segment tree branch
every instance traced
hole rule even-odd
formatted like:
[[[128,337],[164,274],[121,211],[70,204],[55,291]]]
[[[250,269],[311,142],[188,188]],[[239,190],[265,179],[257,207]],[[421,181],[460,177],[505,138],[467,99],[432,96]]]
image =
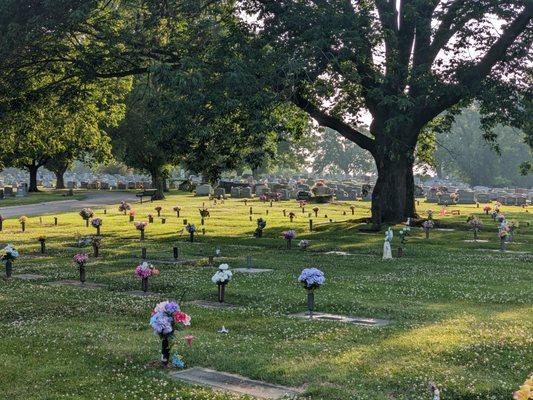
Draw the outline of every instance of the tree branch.
[[[297,93],[290,99],[294,104],[306,112],[322,126],[328,127],[336,131],[349,140],[362,148],[371,152],[372,154],[374,151],[374,140],[365,135],[360,131],[347,124],[335,117],[331,116],[320,109],[301,95]]]

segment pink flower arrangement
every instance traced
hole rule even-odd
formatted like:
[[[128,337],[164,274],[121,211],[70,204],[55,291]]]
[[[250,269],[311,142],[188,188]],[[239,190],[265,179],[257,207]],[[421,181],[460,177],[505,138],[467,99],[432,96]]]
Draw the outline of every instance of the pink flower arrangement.
[[[138,221],[134,223],[135,228],[140,231],[143,231],[149,223],[142,221]]]
[[[77,253],[73,258],[74,262],[79,265],[81,266],[87,263],[89,259],[89,257],[87,254],[83,253]]]
[[[154,275],[158,275],[159,274],[159,270],[155,268],[152,264],[148,264],[147,262],[143,262],[143,263],[137,266],[135,270],[135,275],[139,278],[143,279],[144,278],[148,278]]]

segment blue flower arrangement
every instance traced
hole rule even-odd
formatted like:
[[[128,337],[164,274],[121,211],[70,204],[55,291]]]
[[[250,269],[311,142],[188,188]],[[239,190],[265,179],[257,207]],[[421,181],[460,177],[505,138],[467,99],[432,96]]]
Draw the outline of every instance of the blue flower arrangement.
[[[325,283],[325,278],[324,273],[320,270],[316,268],[307,268],[301,271],[298,281],[302,283],[304,287],[308,290],[312,290],[318,288]]]

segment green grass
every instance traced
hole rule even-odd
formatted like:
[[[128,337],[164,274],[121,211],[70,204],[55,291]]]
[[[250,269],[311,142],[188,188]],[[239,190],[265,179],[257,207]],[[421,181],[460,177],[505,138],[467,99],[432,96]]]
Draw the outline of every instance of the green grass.
[[[76,213],[59,214],[59,227],[53,226],[53,217],[30,218],[23,234],[16,219],[5,220],[0,244],[12,243],[22,252],[14,273],[37,273],[47,276],[42,282],[0,281],[0,399],[228,399],[234,397],[205,389],[186,386],[170,380],[165,371],[150,364],[158,358],[160,342],[147,325],[151,309],[158,300],[175,299],[185,291],[187,300],[216,300],[216,288],[209,280],[215,270],[202,267],[218,245],[222,251],[220,262],[228,262],[232,268],[244,267],[247,254],[252,256],[256,267],[275,269],[273,273],[252,275],[236,273],[227,289],[226,302],[241,305],[243,309],[216,311],[185,304],[181,307],[193,317],[189,331],[196,338],[190,350],[178,334],[177,348],[189,366],[202,366],[279,384],[305,388],[307,399],[428,399],[427,382],[435,381],[446,399],[507,399],[526,378],[533,364],[532,250],[533,234],[531,215],[518,207],[502,207],[507,216],[521,223],[514,243],[508,245],[509,253],[499,254],[496,223],[474,206],[461,206],[461,217],[443,217],[438,221],[456,231],[433,231],[429,240],[415,227],[408,241],[404,258],[386,262],[381,261],[383,234],[360,234],[360,225],[346,221],[369,215],[369,203],[357,202],[356,215],[352,216],[348,203],[321,205],[314,232],[308,232],[310,205],[303,214],[295,201],[269,204],[231,200],[215,205],[205,199],[212,215],[205,223],[206,233],[197,235],[197,243],[189,243],[187,234],[180,235],[184,217],[201,228],[198,210],[204,199],[174,193],[166,202],[134,204],[138,220],[146,220],[156,204],[163,206],[166,225],[157,218],[147,229],[144,245],[127,217],[112,209],[94,211],[103,219],[101,256],[88,264],[88,281],[109,284],[108,290],[88,290],[47,286],[46,281],[78,278],[72,259],[77,235],[94,234]],[[391,319],[393,324],[384,328],[371,328],[328,322],[294,320],[285,315],[306,310],[305,290],[296,282],[300,270],[311,265],[324,270],[328,282],[315,294],[317,311]],[[155,298],[135,298],[123,292],[138,289],[141,283],[132,275],[142,246],[146,246],[149,258],[170,259],[176,242],[183,257],[198,262],[194,267],[155,263],[162,273],[150,281],[151,289],[162,296]],[[312,241],[308,251],[287,250],[280,233],[287,228],[296,228],[299,237]],[[486,225],[480,237],[489,243],[464,242],[473,236],[463,223],[469,213],[479,213]],[[259,215],[268,221],[263,239],[251,238]],[[46,235],[48,255],[39,255],[38,236]],[[281,209],[293,210],[298,216],[291,225]],[[347,251],[353,256],[327,255],[326,251]],[[216,333],[223,324],[230,330],[229,336]],[[420,214],[437,206],[421,203]],[[171,207],[181,205],[181,216],[178,220]],[[253,222],[249,220],[249,205],[253,205]]]
[[[24,205],[35,204],[45,202],[59,201],[66,200],[81,200],[85,198],[85,194],[76,194],[70,197],[65,197],[63,194],[67,191],[53,190],[46,190],[36,193],[29,193],[27,197],[8,197],[0,200],[0,208],[3,207],[15,206]]]

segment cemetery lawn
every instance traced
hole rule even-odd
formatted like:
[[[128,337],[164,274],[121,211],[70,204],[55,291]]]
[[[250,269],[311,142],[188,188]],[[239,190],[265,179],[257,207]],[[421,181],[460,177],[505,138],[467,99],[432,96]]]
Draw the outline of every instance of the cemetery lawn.
[[[76,193],[75,192],[74,196],[66,197],[63,194],[67,191],[46,190],[36,193],[28,193],[28,196],[22,198],[12,197],[5,198],[0,201],[0,208],[4,207],[35,204],[39,203],[48,202],[68,200],[82,200],[86,197],[84,194]]]
[[[521,223],[508,253],[498,253],[497,225],[476,206],[449,207],[461,210],[461,216],[438,217],[439,206],[421,203],[418,210],[424,217],[428,208],[435,210],[436,220],[453,231],[433,231],[427,241],[421,228],[413,228],[403,258],[382,262],[383,233],[363,235],[358,229],[365,226],[349,220],[369,215],[369,203],[356,202],[356,214],[352,217],[348,202],[319,206],[319,218],[312,217],[316,230],[309,233],[308,214],[315,205],[307,205],[304,214],[295,201],[270,204],[229,200],[214,206],[207,200],[173,192],[166,201],[133,205],[137,219],[146,221],[148,212],[156,217],[146,230],[146,240],[142,245],[132,223],[114,207],[107,210],[95,209],[96,216],[103,218],[101,256],[87,263],[87,281],[109,285],[106,289],[80,289],[46,284],[61,279],[77,279],[77,270],[73,265],[77,235],[95,234],[75,212],[58,215],[59,226],[53,226],[53,216],[29,218],[23,234],[16,218],[7,219],[0,235],[0,246],[11,242],[22,254],[15,264],[14,274],[40,274],[43,280],[0,280],[0,399],[229,399],[233,396],[172,381],[165,370],[153,365],[159,356],[160,342],[148,326],[151,310],[158,301],[185,297],[181,308],[192,316],[192,326],[186,331],[195,337],[192,348],[187,348],[181,331],[175,347],[190,367],[201,366],[305,390],[305,399],[429,399],[428,382],[436,382],[444,399],[508,399],[525,380],[533,367],[533,233],[531,213],[517,207],[502,207],[508,219]],[[392,320],[392,325],[380,328],[289,318],[288,314],[306,311],[306,292],[296,281],[302,268],[316,266],[326,273],[326,284],[315,293],[317,311]],[[203,267],[219,245],[223,255],[215,263],[228,263],[231,268],[246,267],[246,256],[253,256],[254,267],[274,269],[273,273],[251,274],[236,273],[227,288],[226,302],[243,307],[230,310],[205,309],[185,302],[199,299],[216,301],[216,286],[210,281],[215,269]],[[150,280],[150,289],[161,295],[141,298],[124,293],[141,287],[132,273],[139,260],[141,246],[145,246],[149,257],[162,273]],[[489,242],[474,243],[464,221],[471,212],[480,215],[486,227],[478,237]],[[180,235],[185,217],[198,227],[197,243],[189,243],[187,233]],[[173,245],[177,244],[182,258],[192,261],[191,265],[162,264],[155,260],[171,260]],[[289,252],[280,232],[293,227],[299,234]],[[198,209],[204,200],[211,212],[202,235]],[[268,222],[262,239],[251,237],[260,216]],[[39,255],[38,236],[46,235],[47,255]],[[296,245],[303,238],[311,240],[311,247],[303,252]],[[166,224],[158,218],[154,206],[162,205]],[[292,224],[281,210],[294,211],[297,216]],[[176,204],[183,208],[179,220],[172,209]],[[230,330],[228,336],[216,333],[223,325]],[[253,222],[249,221],[249,205],[253,206]],[[326,253],[347,251],[348,255]],[[396,235],[392,250],[399,244]]]

